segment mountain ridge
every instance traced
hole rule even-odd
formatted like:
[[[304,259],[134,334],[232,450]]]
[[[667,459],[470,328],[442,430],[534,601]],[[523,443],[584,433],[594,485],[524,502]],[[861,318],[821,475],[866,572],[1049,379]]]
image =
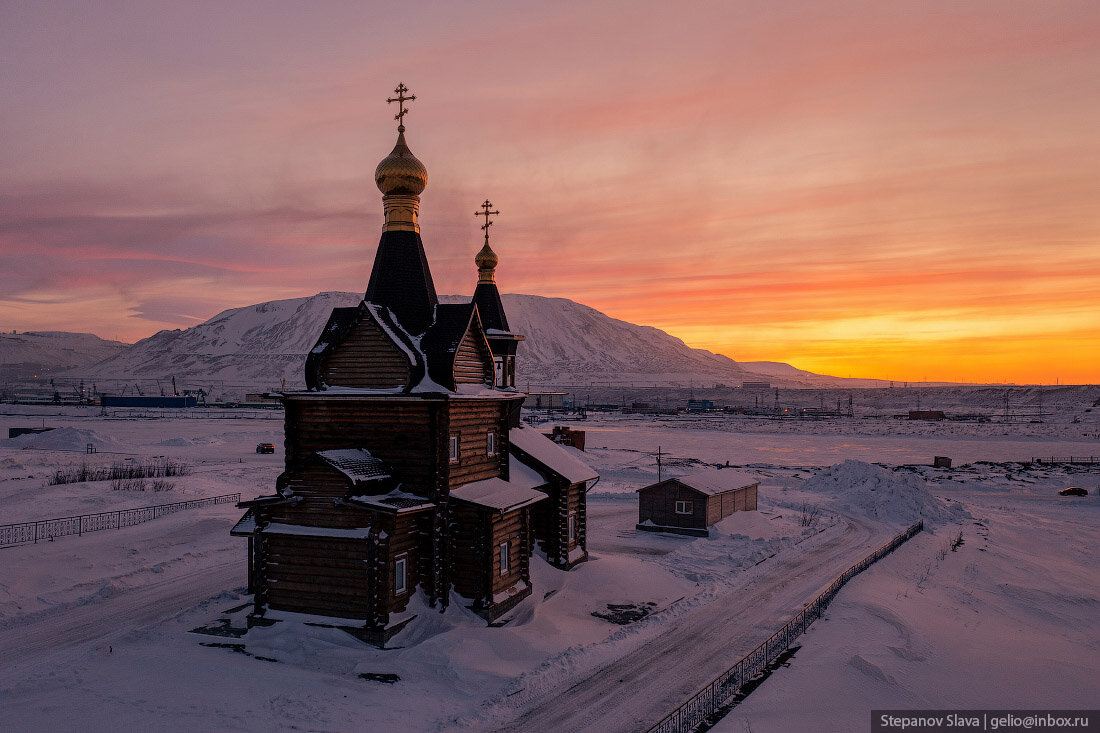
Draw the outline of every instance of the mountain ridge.
[[[527,338],[520,346],[517,384],[534,389],[595,384],[707,385],[739,386],[742,381],[766,382],[782,387],[878,386],[880,380],[853,380],[813,374],[779,362],[738,362],[727,356],[687,346],[682,340],[654,327],[628,323],[569,299],[506,293],[502,297],[511,329]],[[220,387],[227,392],[302,388],[304,357],[315,343],[333,307],[355,306],[362,298],[361,293],[325,291],[312,296],[271,301],[224,310],[205,322],[186,329],[163,330],[99,361],[69,368],[68,376],[102,381],[165,380],[175,377],[183,385]],[[441,302],[467,302],[470,296],[441,296]]]

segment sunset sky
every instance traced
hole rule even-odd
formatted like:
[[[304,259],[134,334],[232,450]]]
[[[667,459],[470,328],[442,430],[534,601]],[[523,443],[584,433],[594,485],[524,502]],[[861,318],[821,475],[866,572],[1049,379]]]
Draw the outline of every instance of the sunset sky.
[[[417,97],[406,120],[408,144],[430,172],[419,221],[439,293],[472,293],[481,234],[473,211],[488,197],[502,213],[492,228],[501,291],[571,298],[618,318],[664,329],[685,341],[742,360],[776,360],[821,373],[897,380],[1100,383],[1100,2],[921,0],[658,2],[139,2],[0,3],[0,330],[79,330],[131,342],[165,328],[187,328],[227,308],[333,290],[364,291],[383,218],[372,171],[396,141],[392,89],[403,81]]]

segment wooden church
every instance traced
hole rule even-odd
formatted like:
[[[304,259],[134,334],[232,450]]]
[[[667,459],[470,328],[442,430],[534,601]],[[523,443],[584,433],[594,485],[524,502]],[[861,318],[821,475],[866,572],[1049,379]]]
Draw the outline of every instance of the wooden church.
[[[495,281],[496,255],[488,244],[492,204],[483,203],[485,244],[475,258],[480,277],[471,303],[439,304],[418,224],[419,195],[427,185],[427,170],[406,145],[404,121],[407,88],[398,86],[398,140],[392,152],[378,164],[374,177],[382,195],[385,219],[365,297],[356,308],[335,308],[306,360],[306,391],[285,393],[285,469],[277,481],[275,494],[240,503],[247,511],[232,533],[248,538],[249,589],[254,595],[253,620],[265,619],[271,610],[329,616],[360,628],[362,637],[382,644],[410,618],[405,611],[412,594],[423,592],[429,606],[445,609],[454,595],[491,622],[532,593],[530,561],[537,551],[552,565],[566,570],[587,558],[585,490],[598,475],[572,452],[519,421],[524,394],[515,390],[515,359],[521,336],[511,332]]]

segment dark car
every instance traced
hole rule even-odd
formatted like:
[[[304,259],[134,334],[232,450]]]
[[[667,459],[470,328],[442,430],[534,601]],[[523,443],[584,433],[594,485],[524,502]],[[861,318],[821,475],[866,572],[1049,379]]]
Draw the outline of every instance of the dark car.
[[[275,452],[275,448],[274,444],[270,443],[261,443],[256,446],[256,453],[265,454],[272,454]]]
[[[1064,496],[1087,496],[1088,493],[1086,489],[1079,487],[1069,487],[1058,491],[1059,495]]]

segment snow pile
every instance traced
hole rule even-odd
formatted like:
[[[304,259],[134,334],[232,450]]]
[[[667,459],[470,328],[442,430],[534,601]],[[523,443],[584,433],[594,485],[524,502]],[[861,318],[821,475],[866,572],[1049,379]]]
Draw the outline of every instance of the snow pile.
[[[853,460],[847,460],[813,476],[802,485],[801,490],[827,497],[827,506],[832,510],[847,515],[868,517],[884,523],[900,525],[913,523],[922,518],[928,523],[941,524],[969,519],[969,515],[960,506],[946,504],[928,491],[924,480],[914,475],[894,472],[875,465]]]
[[[89,443],[99,451],[110,451],[119,452],[127,450],[127,446],[121,444],[112,437],[99,435],[96,431],[71,427],[63,427],[41,433],[26,434],[13,438],[0,441],[0,445],[26,450],[42,450],[85,451]]]

